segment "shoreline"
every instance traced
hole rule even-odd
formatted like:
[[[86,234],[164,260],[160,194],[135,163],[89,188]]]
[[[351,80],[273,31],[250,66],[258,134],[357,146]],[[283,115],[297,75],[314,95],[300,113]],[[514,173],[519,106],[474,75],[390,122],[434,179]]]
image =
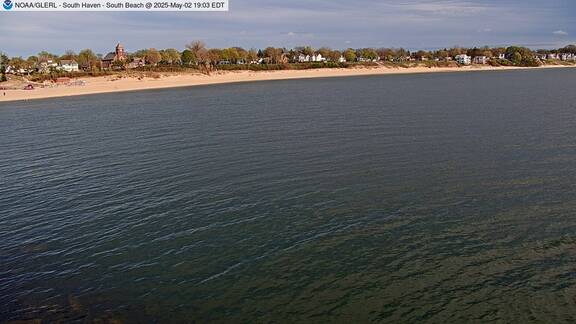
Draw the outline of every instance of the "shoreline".
[[[158,79],[148,78],[140,79],[132,77],[123,77],[111,76],[78,78],[87,82],[85,86],[61,86],[49,88],[40,88],[32,90],[2,90],[0,94],[0,103],[6,102],[21,101],[76,96],[161,89],[235,83],[320,78],[364,76],[438,73],[469,72],[530,70],[561,68],[576,68],[575,66],[550,65],[538,67],[502,67],[478,66],[430,68],[426,67],[394,68],[386,67],[345,69],[333,68],[302,70],[254,71],[219,71],[210,75],[198,74],[178,74],[163,76]]]

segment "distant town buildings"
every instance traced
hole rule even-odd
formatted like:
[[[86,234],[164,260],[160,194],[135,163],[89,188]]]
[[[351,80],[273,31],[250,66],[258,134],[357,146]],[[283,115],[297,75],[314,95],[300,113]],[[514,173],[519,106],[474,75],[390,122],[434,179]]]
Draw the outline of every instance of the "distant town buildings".
[[[472,62],[472,58],[466,54],[459,54],[461,55],[457,55],[455,58],[458,63],[462,65],[470,65]]]

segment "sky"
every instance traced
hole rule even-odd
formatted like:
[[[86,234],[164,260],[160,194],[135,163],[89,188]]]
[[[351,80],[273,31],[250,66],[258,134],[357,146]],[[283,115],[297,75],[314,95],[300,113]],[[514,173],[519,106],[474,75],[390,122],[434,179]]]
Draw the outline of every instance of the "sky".
[[[98,53],[111,52],[117,42],[121,42],[129,52],[144,48],[175,48],[181,50],[192,40],[202,40],[210,47],[225,47],[240,46],[246,48],[312,46],[316,48],[326,46],[336,49],[370,47],[403,47],[409,49],[433,49],[456,46],[485,46],[521,45],[533,48],[556,48],[576,43],[576,0],[230,0],[230,12],[51,12],[0,12],[0,50],[12,56],[29,56],[44,50],[60,54],[69,49],[76,51],[89,47]]]

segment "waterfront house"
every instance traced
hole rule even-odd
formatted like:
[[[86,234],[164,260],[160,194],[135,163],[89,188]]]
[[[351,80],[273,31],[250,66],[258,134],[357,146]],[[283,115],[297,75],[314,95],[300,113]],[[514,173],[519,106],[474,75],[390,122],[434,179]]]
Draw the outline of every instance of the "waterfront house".
[[[62,70],[68,72],[77,72],[79,71],[79,67],[78,63],[74,60],[61,60],[59,67]]]
[[[54,60],[50,59],[46,59],[41,61],[38,63],[38,71],[41,73],[48,73],[52,71],[50,70],[54,70],[57,69],[58,65]]]
[[[310,55],[299,54],[297,58],[297,62],[302,63],[310,62],[311,58]]]
[[[484,56],[476,56],[475,58],[474,56],[473,63],[476,64],[487,64],[488,62],[488,57]]]
[[[470,65],[471,63],[471,57],[465,54],[459,54],[461,55],[457,55],[455,58],[458,63],[462,65]]]
[[[6,75],[7,74],[10,74],[23,75],[31,72],[33,72],[28,69],[21,68],[19,69],[13,66],[7,66],[5,70]]]
[[[130,63],[128,63],[127,67],[128,69],[132,69],[142,67],[146,66],[145,65],[145,60],[144,58],[134,57]]]
[[[322,56],[319,52],[318,54],[312,55],[311,60],[313,62],[322,62],[326,61],[326,59],[322,57]]]

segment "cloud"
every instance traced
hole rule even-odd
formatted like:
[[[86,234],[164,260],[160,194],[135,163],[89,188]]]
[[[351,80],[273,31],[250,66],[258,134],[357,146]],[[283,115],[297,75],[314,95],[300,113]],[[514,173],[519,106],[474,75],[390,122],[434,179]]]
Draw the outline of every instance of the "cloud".
[[[153,12],[141,13],[114,12],[98,13],[23,13],[0,15],[1,49],[11,55],[30,55],[42,50],[61,53],[68,49],[79,50],[89,47],[100,53],[109,52],[119,40],[130,51],[149,47],[164,48],[181,48],[194,39],[204,40],[210,47],[226,47],[235,46],[263,48],[270,46],[284,47],[307,45],[316,47],[327,46],[338,48],[352,44],[358,47],[404,47],[410,49],[433,49],[455,45],[466,46],[501,45],[568,41],[567,36],[576,32],[573,28],[576,24],[576,0],[353,0],[289,0],[231,0],[230,12],[216,13]],[[234,6],[237,1],[243,5]]]
[[[466,16],[475,15],[488,10],[490,7],[469,1],[461,1],[447,0],[445,1],[425,1],[406,3],[400,3],[399,6],[412,11],[422,14],[429,14],[443,16]]]

